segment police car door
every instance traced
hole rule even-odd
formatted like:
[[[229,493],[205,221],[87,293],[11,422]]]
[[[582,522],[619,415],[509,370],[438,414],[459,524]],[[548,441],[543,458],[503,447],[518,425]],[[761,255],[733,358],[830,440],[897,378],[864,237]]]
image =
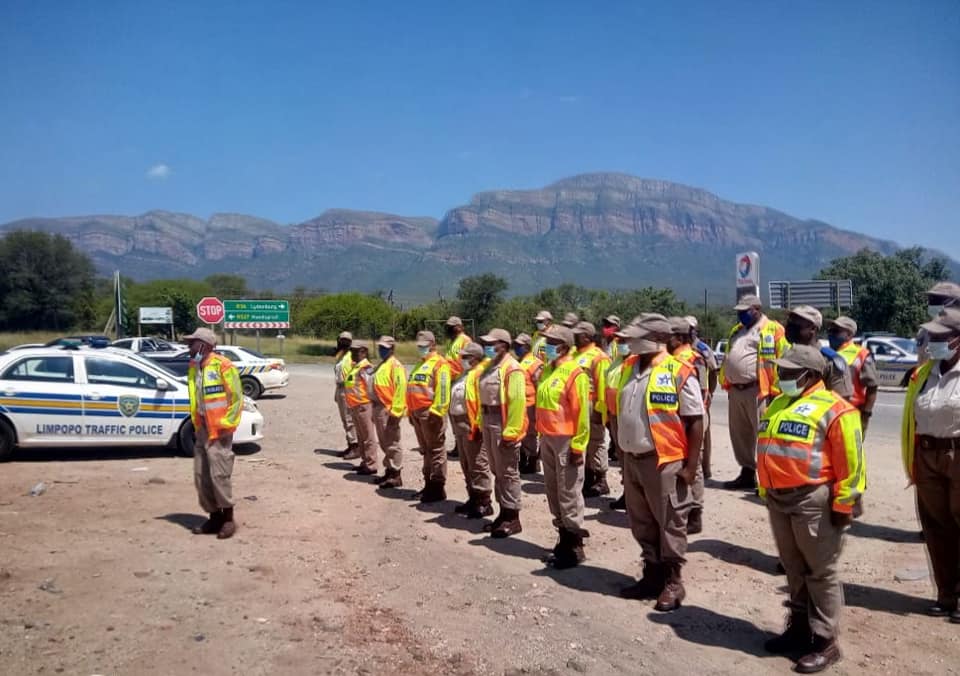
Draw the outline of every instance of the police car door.
[[[101,355],[84,355],[83,360],[85,383],[83,390],[85,427],[89,435],[101,439],[103,443],[116,445],[135,444],[162,445],[167,443],[173,435],[174,391],[157,391],[157,377],[138,365],[117,357],[105,354]]]
[[[27,354],[11,362],[0,374],[0,409],[14,425],[19,443],[23,445],[69,445],[82,443],[83,435],[82,386],[77,383],[75,358],[73,352],[52,353],[48,351],[45,355]]]

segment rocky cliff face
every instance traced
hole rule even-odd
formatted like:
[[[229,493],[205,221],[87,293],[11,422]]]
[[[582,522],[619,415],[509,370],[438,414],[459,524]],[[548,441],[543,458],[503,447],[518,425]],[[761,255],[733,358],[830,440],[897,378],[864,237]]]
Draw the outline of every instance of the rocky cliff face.
[[[312,288],[373,290],[394,289],[412,302],[435,298],[438,292],[450,294],[461,276],[491,271],[509,278],[512,292],[527,292],[566,281],[611,289],[649,285],[673,287],[684,296],[702,298],[704,288],[719,288],[726,294],[733,285],[733,254],[745,250],[760,251],[763,280],[809,278],[831,259],[868,247],[889,254],[897,245],[814,221],[798,219],[767,207],[731,203],[703,190],[669,182],[603,173],[575,176],[536,190],[504,190],[479,193],[466,205],[451,209],[441,221],[373,212],[332,209],[309,221],[288,226],[241,214],[214,214],[208,221],[186,214],[152,211],[137,217],[101,216],[22,220],[0,226],[0,232],[21,227],[63,233],[91,256],[104,272],[118,268],[135,279],[179,275],[202,277],[219,270],[245,274],[254,286],[285,290],[301,284]]]

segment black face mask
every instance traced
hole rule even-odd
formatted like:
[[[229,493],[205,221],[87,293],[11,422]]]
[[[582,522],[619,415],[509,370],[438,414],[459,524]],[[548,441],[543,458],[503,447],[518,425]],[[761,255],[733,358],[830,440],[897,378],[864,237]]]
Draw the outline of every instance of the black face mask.
[[[456,335],[456,331],[455,327],[449,326],[445,328],[445,335],[449,338],[454,338]]]
[[[337,346],[338,351],[342,351],[347,350],[350,348],[351,343],[346,341],[338,341]]]
[[[788,323],[785,327],[785,338],[791,343],[795,344],[803,342],[802,335],[803,328],[793,323]]]

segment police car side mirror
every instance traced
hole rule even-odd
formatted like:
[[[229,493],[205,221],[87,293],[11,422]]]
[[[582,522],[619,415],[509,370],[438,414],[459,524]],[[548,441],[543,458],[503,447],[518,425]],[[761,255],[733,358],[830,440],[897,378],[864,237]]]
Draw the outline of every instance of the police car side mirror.
[[[162,379],[157,379],[155,387],[157,391],[166,391],[170,389],[170,384],[166,380]]]

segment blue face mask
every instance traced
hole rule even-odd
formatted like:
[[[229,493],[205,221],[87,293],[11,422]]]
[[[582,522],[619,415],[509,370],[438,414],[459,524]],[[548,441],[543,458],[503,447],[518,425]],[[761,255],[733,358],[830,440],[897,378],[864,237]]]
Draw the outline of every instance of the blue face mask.
[[[547,343],[544,347],[544,352],[546,357],[548,361],[554,361],[560,357],[559,353],[558,346],[551,344]]]
[[[392,349],[381,346],[378,346],[378,353],[381,360],[386,360],[390,355]]]
[[[846,342],[845,338],[843,336],[832,334],[828,334],[828,341],[831,348],[835,351],[839,350]]]
[[[752,326],[755,322],[755,318],[750,310],[744,310],[738,312],[738,320],[744,327],[748,327]]]
[[[928,345],[927,349],[931,359],[937,361],[949,361],[956,353],[956,349],[950,349],[950,341],[930,341]]]
[[[422,347],[418,346],[417,348],[418,354],[422,357],[424,357],[428,355],[431,349],[427,346]]]
[[[487,345],[489,346],[484,346],[483,351],[486,358],[492,359],[496,357],[496,348],[491,345]]]
[[[522,359],[526,355],[529,353],[529,349],[525,346],[516,346],[514,351],[518,359]]]

